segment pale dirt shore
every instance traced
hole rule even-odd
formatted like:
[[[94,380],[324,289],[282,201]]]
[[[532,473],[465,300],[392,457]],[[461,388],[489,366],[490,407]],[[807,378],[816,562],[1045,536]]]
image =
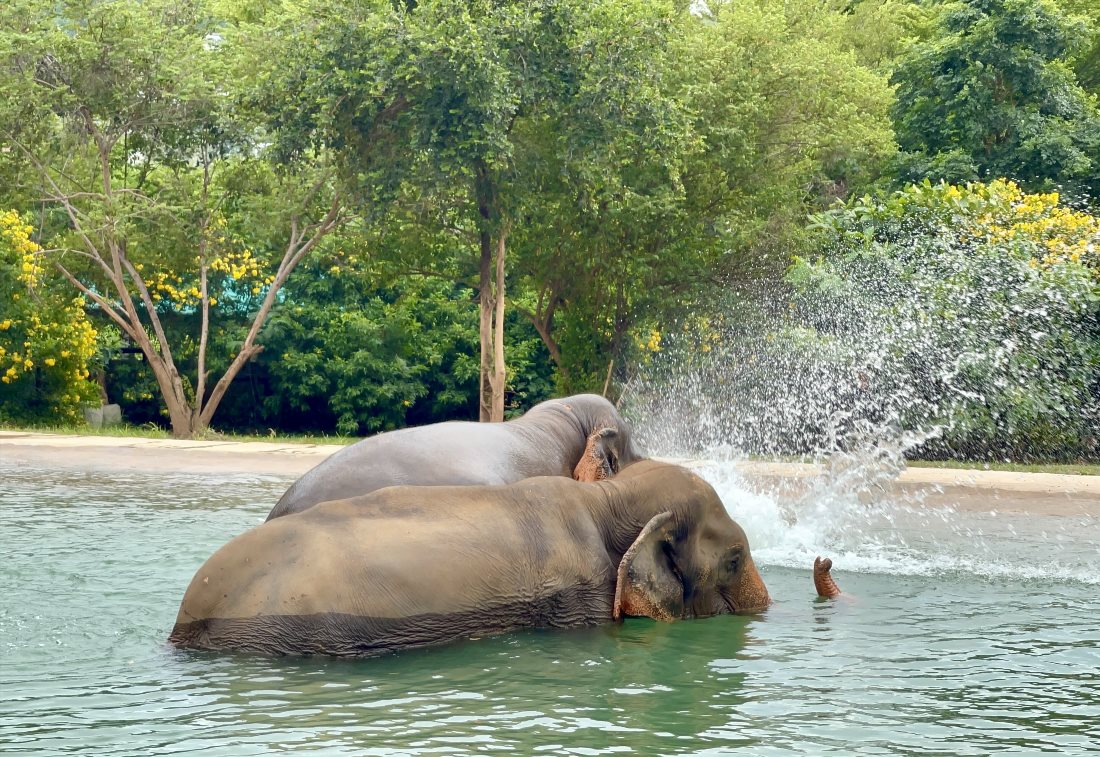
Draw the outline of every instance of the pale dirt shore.
[[[274,442],[195,441],[133,437],[83,436],[25,432],[0,431],[0,463],[27,464],[73,469],[195,473],[209,472],[278,475],[298,477],[340,449],[340,445],[297,444]]]
[[[296,478],[342,448],[338,445],[298,444],[278,442],[194,441],[132,437],[83,436],[11,431],[0,431],[0,477],[6,465],[113,471],[254,474]],[[925,505],[1057,516],[1100,516],[1100,476],[926,468],[907,468],[887,487],[895,491],[920,492]],[[735,465],[751,486],[784,496],[803,496],[822,473],[820,466],[794,463],[741,462]]]

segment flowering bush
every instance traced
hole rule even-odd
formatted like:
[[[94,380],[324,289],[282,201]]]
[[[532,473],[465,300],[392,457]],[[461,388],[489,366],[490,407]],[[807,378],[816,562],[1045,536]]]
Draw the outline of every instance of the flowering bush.
[[[983,185],[916,184],[885,199],[861,198],[814,218],[814,225],[822,234],[822,255],[816,260],[798,260],[789,273],[797,292],[795,307],[816,336],[815,343],[847,375],[856,376],[862,416],[876,414],[908,429],[942,426],[944,436],[925,451],[964,457],[1059,458],[1095,455],[1100,431],[1100,328],[1100,218],[1061,205],[1057,194],[1026,194],[1013,182],[999,180]]]
[[[0,419],[27,420],[56,420],[77,419],[81,406],[97,396],[97,388],[89,379],[88,363],[96,351],[96,332],[85,316],[82,299],[64,296],[51,287],[42,264],[42,250],[32,238],[33,228],[14,211],[0,212],[0,365]]]

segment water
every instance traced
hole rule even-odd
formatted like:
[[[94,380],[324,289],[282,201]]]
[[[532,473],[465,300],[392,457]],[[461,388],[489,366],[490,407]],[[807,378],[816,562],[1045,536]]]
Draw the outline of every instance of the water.
[[[0,752],[6,755],[297,754],[746,754],[1100,754],[1100,526],[1095,515],[1024,516],[989,510],[943,511],[910,499],[867,503],[835,479],[811,485],[804,496],[784,499],[746,485],[726,463],[703,469],[747,531],[776,604],[763,615],[666,624],[643,620],[562,632],[533,631],[362,661],[271,659],[177,651],[163,644],[185,587],[202,560],[231,536],[260,522],[288,481],[272,477],[107,475],[15,467],[0,460],[0,530],[5,564],[0,576]],[[806,565],[818,549],[834,554],[845,600],[816,601]]]

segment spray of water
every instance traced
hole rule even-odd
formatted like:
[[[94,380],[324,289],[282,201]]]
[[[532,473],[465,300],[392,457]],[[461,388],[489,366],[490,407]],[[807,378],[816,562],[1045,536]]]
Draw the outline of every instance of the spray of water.
[[[915,574],[961,571],[995,577],[1098,581],[1095,548],[1067,549],[1080,522],[1046,523],[1027,549],[1049,553],[1045,560],[1023,559],[1020,529],[995,512],[973,513],[925,506],[926,493],[892,487],[909,453],[942,454],[968,450],[987,455],[1000,454],[1029,439],[1081,439],[1082,423],[1095,429],[1096,403],[1088,380],[1075,380],[1095,333],[1084,280],[1046,278],[1023,258],[979,254],[946,228],[900,247],[803,266],[802,279],[764,293],[733,293],[717,314],[692,320],[629,384],[623,402],[647,451],[655,455],[694,460],[750,534],[760,563],[808,568],[815,554],[830,554],[844,570]],[[779,475],[760,475],[761,460],[804,463]]]

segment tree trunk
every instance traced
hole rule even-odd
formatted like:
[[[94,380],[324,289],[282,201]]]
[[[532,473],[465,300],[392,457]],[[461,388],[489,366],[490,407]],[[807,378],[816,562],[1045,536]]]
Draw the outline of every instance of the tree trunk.
[[[490,378],[492,371],[492,346],[493,303],[491,283],[492,275],[492,250],[491,237],[487,229],[480,232],[479,295],[479,331],[480,353],[479,388],[479,421],[484,422],[492,421],[493,394]]]
[[[193,434],[191,408],[180,390],[182,386],[177,387],[178,381],[173,381],[172,373],[163,359],[152,350],[152,344],[142,343],[141,347],[160,389],[168,414],[173,437],[179,439],[190,439]]]
[[[508,231],[506,226],[499,230],[495,246],[490,234],[486,231],[480,234],[479,299],[480,371],[479,387],[480,405],[479,419],[483,422],[499,422],[504,420],[504,398],[506,382],[506,366],[504,345],[505,287],[505,256]]]
[[[504,346],[505,286],[505,256],[508,231],[506,227],[500,230],[497,245],[495,301],[494,361],[492,387],[492,408],[491,421],[501,423],[504,419],[504,399],[506,380],[506,370]]]
[[[519,312],[526,316],[535,328],[547,349],[565,385],[570,386],[570,373],[563,360],[560,347],[553,335],[554,316],[561,297],[555,284],[540,292],[539,298],[534,310],[527,310],[520,308]]]

